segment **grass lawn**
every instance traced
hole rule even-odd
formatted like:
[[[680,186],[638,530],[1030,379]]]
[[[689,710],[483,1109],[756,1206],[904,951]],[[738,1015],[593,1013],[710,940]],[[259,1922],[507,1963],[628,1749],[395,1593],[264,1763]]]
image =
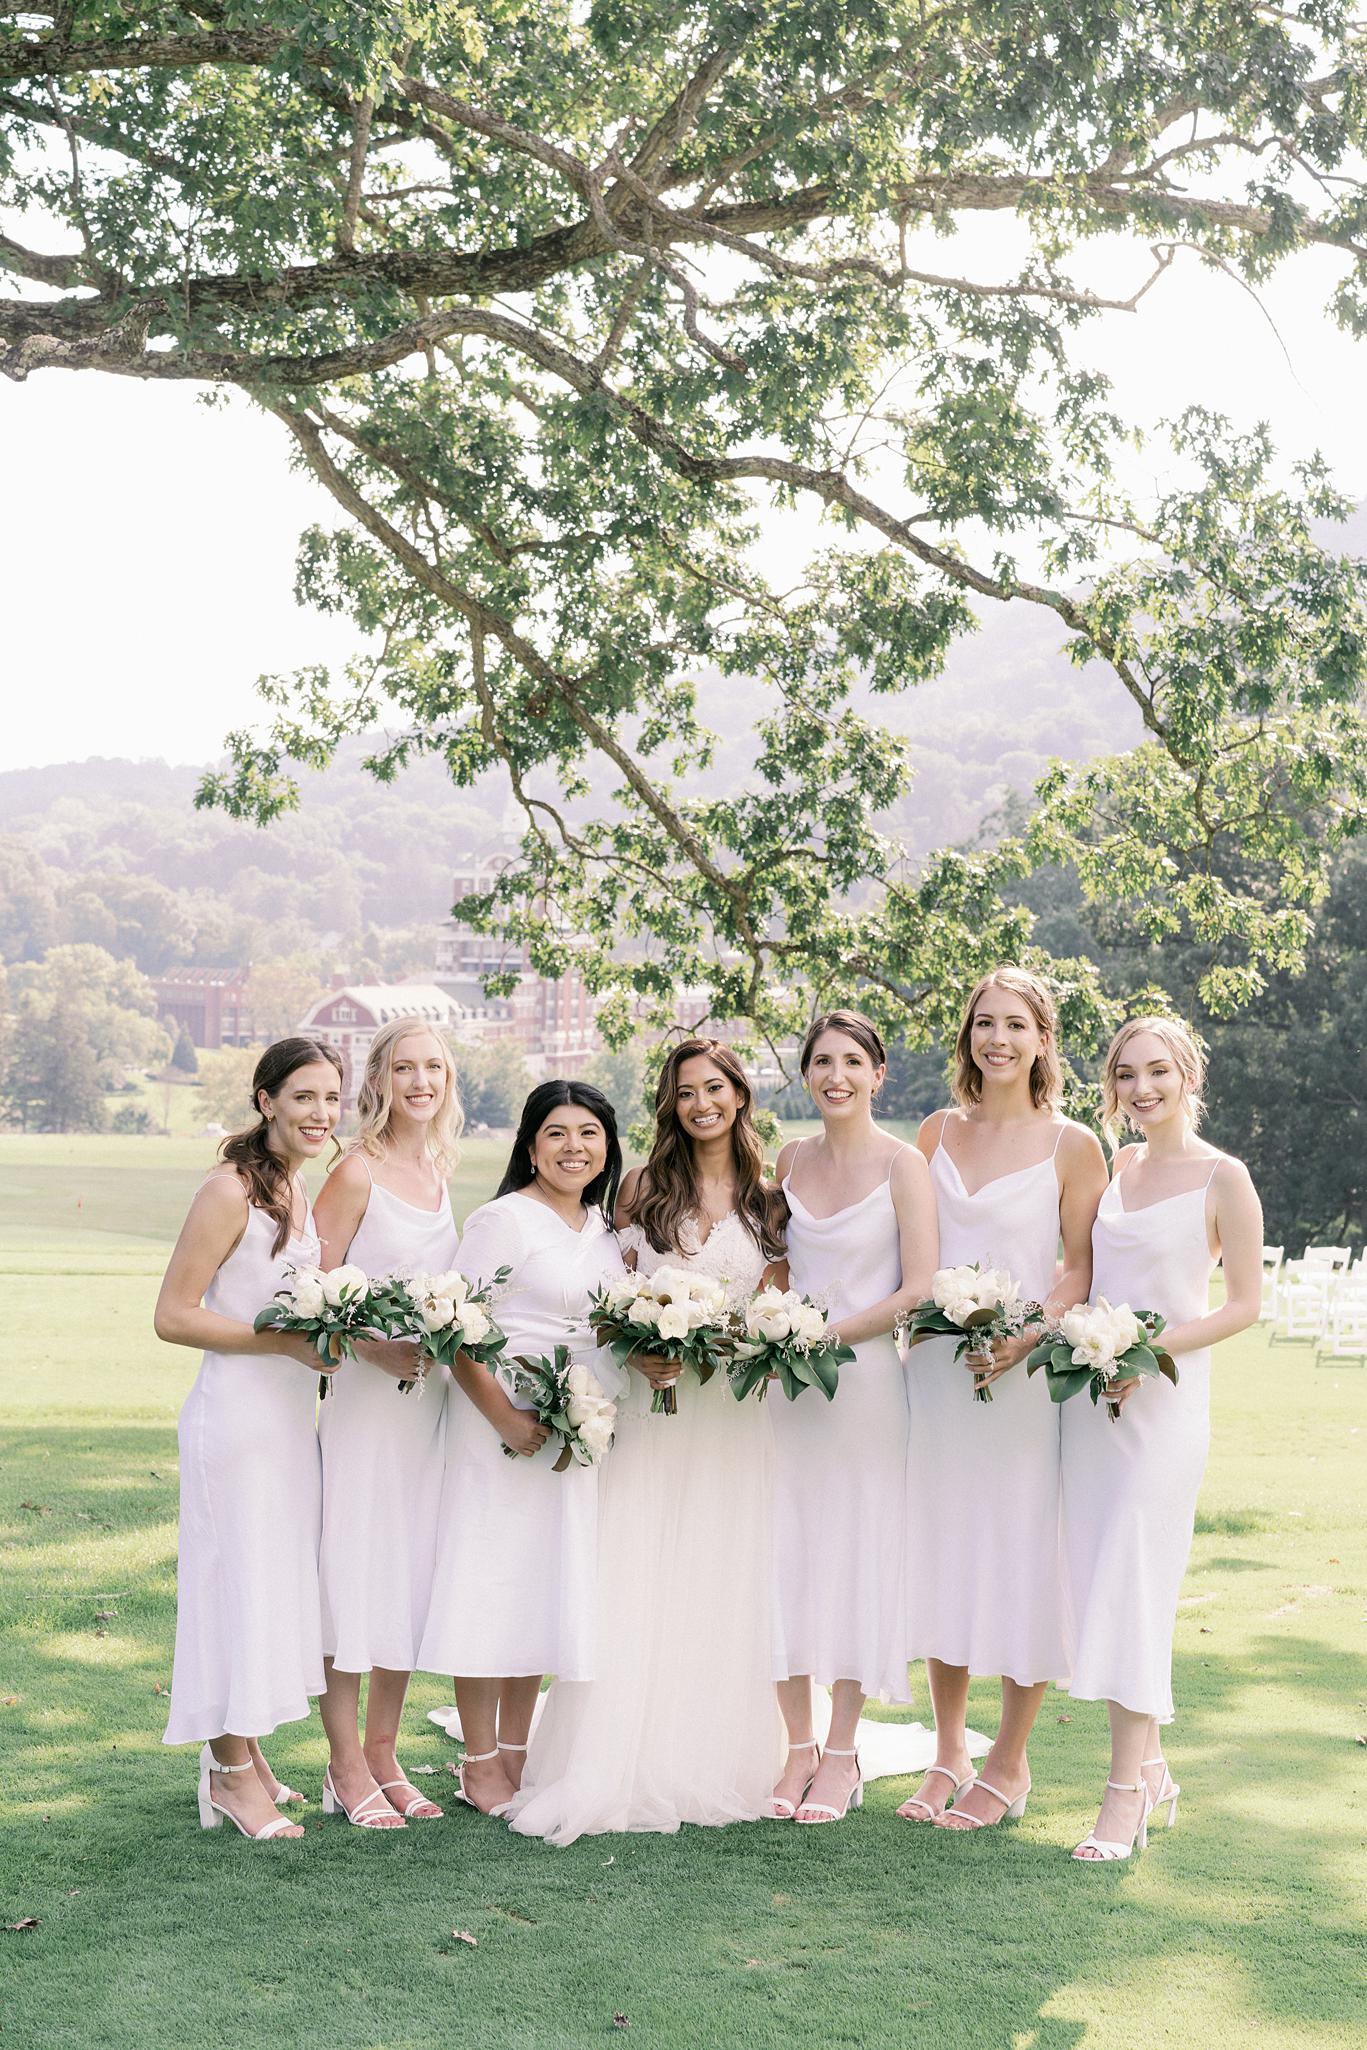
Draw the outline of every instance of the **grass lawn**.
[[[151,1336],[149,1312],[168,1243],[210,1147],[196,1140],[0,1138],[0,1260],[10,1310],[0,1385],[0,1757],[0,1924],[36,1916],[36,1930],[0,1930],[0,2026],[5,2046],[111,2046],[111,2050],[317,2045],[333,2050],[556,2050],[614,2039],[669,2046],[934,2045],[936,2050],[1125,2050],[1248,2042],[1264,2049],[1361,2044],[1367,1686],[1362,1658],[1367,1556],[1361,1516],[1367,1373],[1251,1333],[1218,1357],[1215,1443],[1177,1635],[1179,1827],[1126,1866],[1075,1868],[1064,1854],[1091,1822],[1106,1762],[1103,1711],[1050,1695],[1032,1752],[1035,1792],[1024,1823],[968,1838],[901,1825],[892,1814],[907,1784],[878,1782],[861,1814],[827,1831],[766,1824],[675,1838],[592,1838],[562,1852],[525,1841],[449,1802],[445,1822],[371,1836],[309,1810],[302,1842],[258,1848],[196,1826],[193,1754],[160,1747],[173,1634],[177,1410],[197,1361]],[[284,1776],[318,1794],[324,1757],[317,1718],[279,1733],[270,1754]],[[417,1680],[406,1760],[445,1768],[455,1751],[421,1716],[448,1684]],[[490,1190],[501,1147],[469,1146],[455,1195],[462,1214]],[[992,1725],[993,1689],[975,1686],[971,1719]]]

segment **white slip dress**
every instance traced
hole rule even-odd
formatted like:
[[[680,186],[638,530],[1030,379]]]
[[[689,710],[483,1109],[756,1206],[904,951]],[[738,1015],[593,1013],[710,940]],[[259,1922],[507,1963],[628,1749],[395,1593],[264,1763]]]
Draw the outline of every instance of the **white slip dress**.
[[[1173,1719],[1170,1647],[1209,1444],[1210,1348],[1177,1357],[1178,1383],[1148,1379],[1125,1401],[1119,1420],[1110,1419],[1104,1398],[1094,1407],[1086,1390],[1062,1404],[1063,1543],[1073,1651],[1070,1693],[1083,1700],[1109,1700],[1165,1723]],[[1123,1169],[1103,1193],[1093,1233],[1093,1298],[1159,1312],[1174,1326],[1206,1314],[1216,1256],[1210,1252],[1207,1207],[1217,1160],[1203,1186],[1129,1212],[1123,1204]]]
[[[677,1414],[652,1415],[650,1385],[634,1372],[619,1408],[615,1443],[603,1469],[600,1514],[597,1659],[592,1683],[556,1681],[532,1738],[522,1787],[513,1805],[511,1828],[563,1847],[584,1834],[618,1831],[675,1832],[683,1822],[716,1826],[759,1818],[768,1802],[782,1757],[782,1729],[772,1682],[772,1399],[737,1402],[721,1369],[704,1385],[686,1371],[677,1385]],[[634,1225],[621,1233],[623,1247],[635,1247],[642,1274],[664,1263],[693,1268],[727,1284],[731,1299],[744,1302],[758,1286],[767,1261],[733,1210],[699,1244],[691,1221],[680,1252],[660,1255]]]
[[[1023,1361],[991,1385],[992,1402],[975,1401],[971,1373],[953,1354],[958,1340],[941,1336],[910,1347],[906,1357],[910,1436],[907,1470],[908,1641],[911,1655],[1026,1684],[1066,1679],[1068,1666],[1059,1547],[1060,1441],[1058,1406],[1052,1403],[1042,1373],[1030,1378]],[[1056,1280],[1061,1204],[1056,1161],[1064,1123],[1047,1158],[969,1191],[943,1142],[944,1125],[930,1164],[938,1218],[941,1268],[972,1262],[1007,1269],[1029,1299],[1043,1303]]]
[[[323,1470],[323,1512],[320,1570],[324,1651],[341,1671],[361,1673],[376,1667],[407,1672],[415,1666],[430,1599],[444,1464],[448,1373],[432,1366],[424,1383],[402,1393],[395,1378],[375,1365],[353,1358],[335,1372],[317,1419]],[[425,1211],[372,1180],[367,1208],[345,1257],[374,1280],[397,1273],[439,1273],[457,1265],[458,1236],[445,1187],[437,1210]]]
[[[453,1381],[448,1398],[446,1444],[433,1587],[417,1663],[419,1669],[462,1677],[505,1678],[552,1672],[577,1681],[593,1678],[600,1466],[553,1470],[559,1448],[552,1439],[530,1458],[508,1458],[496,1432]],[[578,1233],[540,1199],[513,1191],[477,1209],[466,1222],[461,1245],[461,1269],[471,1281],[488,1282],[503,1265],[513,1270],[493,1312],[508,1337],[507,1355],[548,1355],[563,1342],[590,1365],[606,1392],[616,1395],[624,1379],[607,1354],[596,1349],[586,1323],[590,1292],[625,1271],[616,1237],[598,1208],[588,1209]]]
[[[170,1716],[163,1741],[174,1745],[231,1735],[256,1738],[310,1714],[310,1698],[325,1690],[317,1583],[322,1481],[315,1418],[317,1375],[289,1356],[207,1353],[179,1415],[180,1519],[176,1633]],[[203,1297],[204,1308],[249,1327],[295,1267],[317,1264],[320,1249],[310,1209],[302,1232],[274,1254],[275,1220],[249,1205],[243,1236],[213,1277]]]
[[[907,1396],[895,1338],[889,1332],[858,1345],[855,1359],[840,1369],[838,1392],[830,1404],[812,1389],[793,1402],[770,1397],[775,1446],[775,1544],[778,1599],[777,1677],[808,1675],[823,1684],[853,1679],[870,1698],[908,1701],[904,1558]],[[825,1303],[834,1322],[894,1294],[901,1282],[899,1226],[889,1181],[828,1218],[815,1218],[791,1188],[791,1175],[783,1184],[791,1212],[787,1234],[791,1286]]]

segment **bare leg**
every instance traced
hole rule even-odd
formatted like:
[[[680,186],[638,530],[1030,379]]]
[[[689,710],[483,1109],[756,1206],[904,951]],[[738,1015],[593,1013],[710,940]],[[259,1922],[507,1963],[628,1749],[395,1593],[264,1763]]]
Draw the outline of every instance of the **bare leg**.
[[[930,1821],[943,1812],[957,1784],[973,1773],[966,1743],[966,1720],[970,1673],[967,1668],[949,1665],[930,1658],[926,1662],[936,1733],[936,1766],[944,1769],[926,1773],[915,1795],[896,1811],[901,1818],[914,1821]]]
[[[319,1699],[319,1708],[329,1746],[329,1769],[335,1793],[348,1811],[354,1811],[366,1797],[378,1792],[378,1786],[362,1748],[358,1727],[361,1675],[337,1670],[329,1657],[324,1661],[328,1689]],[[404,1819],[394,1811],[392,1821],[386,1817],[379,1802],[373,1802],[367,1812],[376,1816],[374,1827],[401,1827]]]
[[[278,1812],[256,1772],[219,1774],[211,1770],[210,1789],[213,1800],[243,1824],[249,1833],[255,1834],[278,1816]],[[251,1741],[242,1737],[226,1734],[210,1741],[210,1751],[217,1762],[226,1766],[239,1766],[252,1761]],[[299,1836],[304,1833],[300,1825],[292,1824],[289,1829],[277,1832],[279,1836]]]
[[[973,1818],[988,1825],[1000,1821],[1010,1804],[1029,1789],[1030,1779],[1026,1746],[1046,1690],[1047,1682],[1023,1686],[1005,1676],[1002,1681],[1003,1709],[998,1733],[981,1770],[981,1778],[1005,1797],[1000,1801],[980,1786],[967,1790],[955,1803],[954,1809],[942,1819],[941,1826],[948,1828],[972,1827],[971,1821],[956,1818]]]
[[[509,1780],[497,1748],[498,1715],[501,1681],[495,1678],[455,1676],[454,1685],[466,1754],[463,1770],[463,1784],[467,1798],[485,1814],[511,1800],[515,1789]]]
[[[773,1801],[785,1804],[784,1813],[796,1809],[814,1775],[818,1762],[818,1754],[813,1734],[811,1682],[809,1676],[797,1676],[778,1682],[776,1692],[788,1735],[789,1753],[782,1772],[773,1790]]]
[[[497,1730],[501,1765],[513,1788],[520,1787],[526,1759],[526,1750],[542,1675],[510,1677],[502,1682],[499,1697]]]
[[[1112,1745],[1109,1779],[1124,1787],[1142,1786],[1141,1769],[1153,1728],[1153,1718],[1126,1709],[1114,1702],[1108,1702]],[[1145,1792],[1124,1792],[1107,1787],[1093,1832],[1097,1839],[1128,1844],[1137,1834],[1147,1807]],[[1100,1853],[1080,1847],[1073,1855],[1081,1861],[1097,1860]]]
[[[832,1686],[832,1713],[826,1748],[812,1786],[797,1815],[799,1821],[805,1820],[812,1809],[821,1806],[842,1810],[857,1778],[858,1762],[854,1752],[857,1726],[866,1698],[858,1683],[850,1679],[838,1679]]]
[[[1155,1801],[1159,1802],[1172,1793],[1174,1785],[1165,1755],[1161,1727],[1156,1718],[1152,1718],[1146,1739],[1143,1766],[1143,1776]]]
[[[278,1798],[281,1793],[294,1791],[285,1787],[275,1774],[266,1759],[256,1738],[246,1740],[249,1754],[261,1781],[274,1805],[278,1805]],[[300,1795],[296,1797],[301,1804],[306,1797]]]
[[[415,1819],[437,1819],[444,1812],[406,1779],[396,1757],[397,1735],[410,1676],[407,1672],[377,1667],[372,1670],[368,1686],[364,1746],[364,1759],[380,1787],[392,1782],[385,1798]],[[422,1806],[412,1805],[421,1798]]]

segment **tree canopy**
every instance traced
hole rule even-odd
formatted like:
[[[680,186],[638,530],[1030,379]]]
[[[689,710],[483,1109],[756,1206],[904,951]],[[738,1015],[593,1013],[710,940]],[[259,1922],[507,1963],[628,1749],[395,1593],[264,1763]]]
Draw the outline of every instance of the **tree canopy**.
[[[856,995],[903,1039],[944,1031],[966,980],[997,957],[1031,958],[1030,918],[1012,889],[1039,862],[1070,862],[1090,894],[1134,901],[1151,937],[1178,936],[1202,951],[1201,1002],[1228,1011],[1303,960],[1332,845],[1364,821],[1364,568],[1318,538],[1347,512],[1318,456],[1281,467],[1267,436],[1194,409],[1172,424],[1164,487],[1141,500],[1125,480],[1133,427],[1078,343],[1087,323],[1128,318],[1180,263],[1219,264],[1251,287],[1316,245],[1338,257],[1332,313],[1356,334],[1367,324],[1367,43],[1342,0],[947,0],[800,0],[671,6],[629,0],[252,1],[252,5],[0,7],[0,199],[24,233],[0,236],[0,368],[14,380],[65,369],[238,388],[269,411],[346,518],[302,539],[298,590],[368,630],[373,653],[349,673],[268,680],[271,731],[239,736],[201,800],[265,821],[295,800],[291,764],[320,765],[347,733],[379,723],[374,774],[435,752],[461,787],[497,765],[526,817],[521,858],[461,914],[529,938],[546,973],[578,959],[613,1034],[675,1015],[681,985],[696,1010],[782,1035],[821,1000]],[[1024,826],[988,850],[910,861],[886,821],[907,800],[907,749],[881,704],[932,676],[984,607],[1038,612],[1146,736],[1136,750],[1047,774]],[[1094,1039],[1109,1009],[1093,963],[1057,962],[1072,1033]],[[1100,238],[1122,236],[1134,262],[1128,291],[1098,288]],[[795,506],[822,513],[821,544],[803,556],[785,547]],[[708,708],[746,709],[742,738]]]

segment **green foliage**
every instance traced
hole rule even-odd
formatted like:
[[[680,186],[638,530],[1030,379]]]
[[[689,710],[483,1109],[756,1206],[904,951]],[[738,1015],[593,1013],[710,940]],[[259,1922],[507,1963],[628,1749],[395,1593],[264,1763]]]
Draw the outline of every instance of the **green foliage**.
[[[533,1080],[518,1045],[510,1040],[492,1039],[453,1046],[458,1086],[468,1126],[515,1127]]]
[[[157,1129],[149,1111],[143,1105],[123,1105],[114,1113],[109,1125],[110,1131],[117,1135],[149,1135]]]
[[[1135,435],[1078,334],[1186,260],[1216,261],[1251,285],[1310,248],[1338,256],[1337,318],[1362,330],[1367,58],[1346,0],[1083,8],[993,0],[927,13],[918,0],[640,7],[628,0],[387,7],[266,5],[157,17],[156,43],[133,42],[121,10],[82,17],[81,34],[0,24],[1,203],[36,241],[64,222],[66,251],[0,244],[17,291],[0,302],[0,369],[97,369],[240,388],[273,413],[346,522],[302,539],[298,591],[373,634],[364,662],[263,683],[272,723],[203,781],[201,804],[266,822],[299,804],[300,779],[365,730],[377,782],[430,754],[463,792],[496,773],[526,822],[519,857],[460,916],[525,944],[548,975],[575,953],[614,1044],[674,1022],[681,987],[704,1013],[777,1041],[831,998],[858,996],[895,1040],[921,1048],[945,1036],[966,981],[1003,956],[1053,972],[1074,1047],[1094,1047],[1116,1013],[1091,960],[1039,947],[1017,886],[1038,864],[1071,863],[1095,901],[1144,899],[1149,933],[1202,947],[1205,1008],[1234,1011],[1303,959],[1335,845],[1362,825],[1367,772],[1361,711],[1367,571],[1318,539],[1345,512],[1317,459],[1282,474],[1264,437],[1188,412],[1148,458],[1171,481],[1141,502],[1116,477]],[[1044,618],[1105,695],[1103,725],[1143,722],[1138,754],[1046,773],[1027,831],[985,853],[931,852],[898,832],[916,798],[900,700],[939,672],[977,615],[998,606]],[[765,530],[798,502],[825,516],[821,548],[766,574]],[[1012,220],[1015,261],[982,276],[958,223],[983,211]],[[1088,286],[1089,241],[1127,237],[1134,287],[1111,301]],[[702,702],[713,679],[749,716],[723,750]],[[356,881],[339,865],[332,931],[359,914]]]
[[[194,1044],[186,1028],[182,1026],[177,1035],[171,1058],[171,1066],[187,1075],[195,1075],[198,1071],[198,1058]]]

